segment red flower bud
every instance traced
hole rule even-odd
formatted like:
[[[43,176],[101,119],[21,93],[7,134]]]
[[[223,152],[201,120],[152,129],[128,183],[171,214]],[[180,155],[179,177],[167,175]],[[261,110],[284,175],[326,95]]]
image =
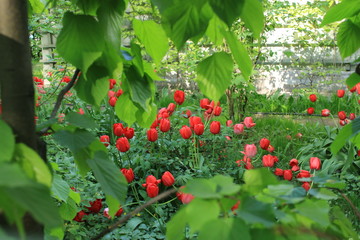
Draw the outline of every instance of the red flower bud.
[[[267,150],[270,144],[270,140],[269,140],[266,138],[262,138],[259,142],[261,148],[265,150]]]
[[[200,124],[196,124],[194,127],[194,131],[196,135],[202,135],[204,132],[204,124],[202,123],[198,123]]]
[[[151,198],[156,197],[158,195],[159,191],[159,187],[155,184],[153,183],[151,183],[147,185],[146,189],[147,195]]]
[[[100,136],[100,142],[101,142],[107,147],[109,145],[110,139],[108,135],[104,135]]]
[[[285,180],[291,181],[293,176],[292,171],[293,170],[284,170],[283,172],[283,176]]]
[[[130,149],[130,145],[128,139],[126,137],[122,137],[118,139],[117,138],[116,145],[117,149],[121,152],[126,152]]]
[[[192,133],[191,128],[185,125],[179,130],[179,131],[181,135],[184,139],[189,139],[191,137]]]
[[[132,169],[133,168],[125,169],[127,168],[122,168],[121,171],[122,173],[125,177],[128,183],[131,183],[134,179],[134,173]]]
[[[177,90],[176,92],[175,90],[174,96],[174,100],[177,104],[182,105],[183,101],[184,103],[185,97],[185,93],[183,91],[179,90]]]
[[[174,176],[168,171],[166,171],[162,176],[161,180],[164,185],[167,186],[172,186],[174,184],[175,180]]]
[[[160,131],[164,132],[168,132],[170,129],[170,120],[166,118],[164,118],[160,120],[160,128],[159,126]]]
[[[218,134],[220,132],[221,126],[220,122],[218,121],[212,121],[210,125],[210,132],[213,134]]]
[[[310,115],[314,114],[314,108],[313,107],[309,107],[307,110],[307,113]]]
[[[89,204],[90,202],[90,207],[86,207],[89,211],[93,213],[97,213],[100,212],[100,211],[102,207],[102,199],[97,199],[94,201],[90,201]]]
[[[158,133],[156,129],[157,128],[150,128],[147,132],[147,137],[150,142],[155,142],[158,138]]]
[[[320,170],[321,166],[321,162],[319,158],[315,157],[311,157],[309,161],[310,167],[310,169]]]
[[[315,102],[317,100],[317,96],[315,94],[311,94],[309,97],[309,98],[311,102]]]
[[[337,90],[337,96],[340,98],[344,97],[345,93],[345,90],[341,89]]]

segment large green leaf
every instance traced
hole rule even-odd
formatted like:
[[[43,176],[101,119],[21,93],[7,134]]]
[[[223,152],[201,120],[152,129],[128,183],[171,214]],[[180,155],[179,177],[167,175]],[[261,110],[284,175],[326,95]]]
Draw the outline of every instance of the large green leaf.
[[[209,0],[209,2],[213,10],[218,16],[221,19],[230,27],[234,21],[238,18],[243,10],[244,4],[244,0]]]
[[[349,18],[356,15],[360,12],[360,5],[358,0],[343,0],[343,1],[329,9],[324,17],[324,18],[321,24],[322,26],[333,22],[339,21],[345,18]]]
[[[115,109],[116,113],[119,118],[120,119],[125,122],[130,126],[131,125],[136,121],[136,117],[135,113],[138,109],[131,100],[130,95],[131,94],[125,93],[120,96],[116,104]]]
[[[103,190],[106,195],[110,195],[115,198],[121,203],[124,204],[126,196],[127,190],[127,182],[124,176],[116,165],[110,160],[105,152],[99,151],[95,153],[94,158],[88,159],[87,163],[93,171],[96,178],[101,185]]]
[[[245,172],[244,177],[245,185],[243,185],[243,188],[252,194],[256,194],[260,192],[269,185],[276,184],[278,183],[275,176],[266,168],[260,168],[258,169],[253,169]]]
[[[346,80],[347,87],[348,85],[351,88],[355,86],[356,84],[360,82],[360,74],[359,74],[355,72],[351,74]]]
[[[51,186],[52,178],[51,172],[50,171],[48,167],[45,163],[43,159],[32,149],[26,146],[25,144],[19,143],[20,144],[16,144],[15,159],[20,162],[20,164],[28,175],[30,177],[34,177],[34,179],[38,182],[43,184],[49,187]]]
[[[68,200],[70,201],[64,202],[63,202],[59,208],[59,212],[61,216],[64,220],[68,220],[69,221],[73,219],[76,215],[78,211],[78,208],[75,202],[71,199]]]
[[[133,65],[131,66],[125,70],[126,80],[128,84],[130,90],[131,98],[134,102],[138,104],[145,110],[147,109],[147,106],[149,102],[152,97],[152,93],[151,89],[153,84],[153,80],[146,76],[141,76],[138,71],[136,67]],[[134,111],[133,114],[135,113]]]
[[[55,140],[61,145],[68,148],[74,153],[75,153],[82,149],[87,147],[93,142],[95,138],[92,133],[89,132],[85,130],[79,129],[74,130],[76,131],[70,132],[72,131],[62,130],[57,132],[53,135]]]
[[[83,14],[90,15],[95,15],[98,8],[99,8],[100,4],[101,3],[97,0],[76,0],[76,5],[85,13]]]
[[[75,87],[79,97],[86,102],[99,107],[101,103],[107,94],[109,87],[108,77],[109,75],[107,68],[101,65],[97,62],[92,65],[89,69],[86,75],[82,74],[79,79]]]
[[[250,240],[251,238],[249,231],[249,229],[245,223],[241,219],[237,218],[224,218],[220,219],[217,219],[207,222],[203,227],[199,234],[199,240],[217,240],[221,239],[222,240]]]
[[[339,25],[339,29],[337,35],[337,41],[341,56],[344,58],[350,56],[360,48],[360,22],[355,23],[351,20],[346,20],[346,21],[342,23]]]
[[[216,16],[218,15],[213,15],[213,16],[209,22],[208,29],[207,27],[206,34],[209,38],[214,44],[219,46],[223,44],[223,41],[224,37],[222,34],[221,29],[226,28],[226,24],[220,19]]]
[[[355,240],[358,240],[359,238],[358,234],[354,231],[354,227],[353,227],[351,222],[342,211],[339,206],[335,206],[333,207],[332,208],[332,220],[333,224],[338,226],[342,231],[343,234],[349,238],[351,238]]]
[[[1,164],[0,171],[0,186],[2,189],[2,196],[5,195],[13,202],[19,205],[25,210],[30,212],[38,222],[52,226],[58,226],[62,224],[58,211],[54,204],[53,200],[50,196],[50,191],[48,187],[42,184],[38,183],[27,177],[18,164]]]
[[[349,124],[348,124],[342,128],[331,145],[330,148],[333,154],[337,154],[339,151],[351,137],[353,137],[359,133],[360,131],[360,118],[357,118],[354,120]]]
[[[142,21],[135,19],[133,21],[133,27],[136,35],[144,45],[146,50],[153,59],[156,64],[160,64],[161,60],[165,55],[169,47],[168,43],[168,39],[165,32],[162,27],[152,20]]]
[[[191,0],[174,0],[170,1],[166,0],[152,0],[159,8],[165,24],[168,34],[173,41],[177,49],[181,49],[187,40],[197,36],[204,33],[207,27],[211,14],[206,7],[206,0],[199,0],[195,1]]]
[[[241,18],[244,22],[246,27],[250,29],[254,34],[254,38],[259,38],[262,31],[264,27],[264,17],[262,5],[262,2],[258,0],[245,0],[244,3],[243,9],[240,16]]]
[[[202,93],[208,97],[213,99],[214,101],[218,101],[225,91],[228,86],[230,85],[231,81],[233,66],[233,62],[229,54],[222,52],[215,53],[198,64],[197,69],[197,81],[200,89]]]
[[[10,161],[13,155],[15,147],[15,137],[11,129],[4,121],[0,119],[0,130],[1,134],[0,143],[0,150],[1,154],[0,155],[0,162],[9,161]]]
[[[259,201],[252,197],[246,197],[245,199],[241,200],[241,203],[239,207],[238,212],[239,217],[243,219],[246,222],[250,224],[260,223],[266,227],[270,227],[274,225],[275,223],[275,218],[272,205]]]
[[[66,115],[66,120],[69,124],[82,128],[86,128],[95,129],[100,127],[95,123],[94,119],[89,117],[89,116],[79,114],[79,113],[72,112]]]
[[[329,212],[330,208],[328,203],[324,200],[306,199],[305,201],[297,205],[296,206],[296,210],[298,211],[300,215],[304,216],[318,224],[322,226],[322,227],[326,227],[330,225]]]
[[[104,39],[102,36],[103,31],[100,24],[96,21],[94,17],[89,16],[85,15],[76,15],[70,12],[66,12],[63,18],[63,27],[57,39],[57,49],[59,53],[64,59],[72,64],[81,70],[85,74],[94,61],[101,56],[105,43]]]
[[[122,62],[120,53],[121,41],[121,29],[123,20],[122,17],[125,7],[124,1],[112,0],[107,1],[103,1],[100,7],[97,12],[98,17],[100,26],[104,33],[103,34],[105,42],[105,46],[103,54],[100,60],[103,64],[108,70],[110,78],[115,78],[121,75],[122,67]]]
[[[66,202],[69,196],[70,190],[71,192],[70,187],[67,182],[62,179],[60,175],[55,174],[53,178],[53,181],[51,189],[54,196],[59,200]]]
[[[42,13],[45,9],[45,5],[39,0],[29,0],[27,1],[31,4],[28,4],[28,11],[31,13],[29,14],[38,13]]]
[[[149,128],[150,126],[156,118],[157,113],[158,109],[156,104],[154,103],[152,103],[148,105],[146,111],[145,111],[142,109],[138,109],[136,113],[136,118],[137,122],[141,127],[145,128]]]
[[[184,230],[186,225],[190,226],[190,231],[193,233],[200,231],[207,222],[217,219],[220,213],[220,209],[219,205],[216,200],[205,200],[198,198],[196,198],[189,203],[189,204],[178,211],[167,224],[166,238],[171,240],[184,239]]]
[[[226,39],[227,43],[228,43],[233,56],[233,57],[238,65],[245,80],[248,80],[252,72],[253,64],[252,66],[252,61],[249,56],[248,52],[243,44],[238,40],[234,34],[234,33],[227,31],[224,29],[222,29],[222,33]]]
[[[217,198],[217,199],[221,198],[221,194],[217,193],[217,185],[211,181],[207,179],[194,179],[189,181],[186,185],[185,192],[193,194],[196,197],[207,199],[210,198]]]

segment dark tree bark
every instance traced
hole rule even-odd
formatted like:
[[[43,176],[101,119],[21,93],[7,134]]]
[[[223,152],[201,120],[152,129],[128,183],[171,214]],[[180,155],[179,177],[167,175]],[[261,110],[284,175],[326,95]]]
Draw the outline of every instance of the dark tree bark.
[[[0,0],[0,77],[1,97],[3,110],[2,119],[8,123],[13,129],[16,135],[17,142],[21,142],[36,150],[37,150],[34,117],[34,90],[32,77],[31,58],[28,29],[27,16],[27,0]]]
[[[37,137],[35,133],[34,112],[34,89],[32,77],[31,57],[29,40],[28,23],[27,0],[0,0],[0,96],[2,104],[2,119],[8,123],[12,128],[16,136],[16,141],[23,143],[37,151]],[[43,235],[43,228],[40,224],[36,223],[30,215],[26,214],[23,220],[26,233],[30,237],[38,237]],[[13,231],[13,226],[8,226],[3,220],[3,216],[0,215],[0,224],[9,231]]]

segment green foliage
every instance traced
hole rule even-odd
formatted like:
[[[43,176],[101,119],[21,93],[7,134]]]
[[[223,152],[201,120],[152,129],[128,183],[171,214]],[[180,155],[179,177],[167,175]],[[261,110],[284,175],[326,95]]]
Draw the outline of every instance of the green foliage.
[[[203,94],[211,98],[215,101],[218,101],[227,87],[231,81],[231,76],[233,68],[231,59],[228,53],[222,52],[218,52],[209,57],[205,59],[200,63],[198,65],[197,70],[198,76],[197,80],[199,87]]]
[[[144,45],[146,50],[153,59],[155,63],[159,64],[167,52],[169,47],[167,37],[162,27],[155,22],[151,20],[146,21],[142,21],[135,19],[133,21],[133,26],[135,33],[140,40]]]
[[[2,136],[2,138],[0,138],[0,153],[1,151],[0,159],[0,163],[2,162],[6,162],[10,161],[13,155],[15,148],[15,138],[12,132],[12,130],[4,121],[0,119],[0,129]]]

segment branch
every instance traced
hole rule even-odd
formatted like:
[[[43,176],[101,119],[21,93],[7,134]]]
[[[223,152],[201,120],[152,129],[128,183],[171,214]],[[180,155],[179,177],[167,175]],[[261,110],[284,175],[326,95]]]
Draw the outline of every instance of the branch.
[[[72,78],[70,82],[62,89],[58,95],[57,100],[55,104],[49,119],[50,120],[55,118],[58,111],[60,107],[65,94],[74,86],[75,82],[79,75],[80,71],[80,69],[76,69]],[[50,126],[48,126],[40,131],[39,134],[40,136],[47,132],[50,128]]]
[[[359,220],[360,220],[360,213],[359,211],[353,203],[345,194],[341,193],[340,193],[343,198],[347,201],[355,213]]]
[[[133,211],[113,224],[108,227],[108,228],[104,230],[92,239],[93,240],[98,240],[105,236],[107,234],[111,232],[123,224],[141,211],[159,200],[163,199],[164,198],[177,191],[176,189],[172,189],[165,192],[164,192],[157,196],[153,198],[149,201],[142,205],[138,207]]]
[[[57,100],[55,104],[54,108],[51,114],[50,119],[51,119],[55,118],[58,111],[61,105],[62,99],[63,101],[64,96],[73,86],[80,72],[80,69],[76,69],[74,74],[71,80],[60,92],[57,98]]]

